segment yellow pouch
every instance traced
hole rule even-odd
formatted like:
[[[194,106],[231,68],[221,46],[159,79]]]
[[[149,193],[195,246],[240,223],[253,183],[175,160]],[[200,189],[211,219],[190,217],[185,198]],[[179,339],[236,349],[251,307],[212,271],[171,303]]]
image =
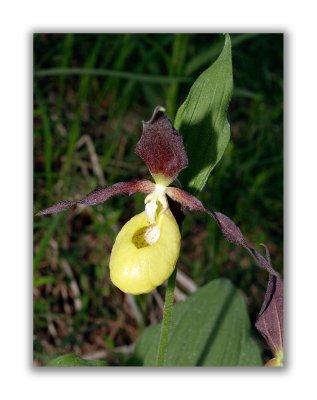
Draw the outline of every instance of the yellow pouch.
[[[176,264],[180,251],[180,243],[181,237],[178,225],[169,208],[158,215],[156,224],[149,225],[147,221],[145,212],[136,215],[125,224],[119,233],[112,249],[110,260],[110,276],[113,283],[121,290],[126,293],[135,294],[147,293],[153,290],[171,276]]]

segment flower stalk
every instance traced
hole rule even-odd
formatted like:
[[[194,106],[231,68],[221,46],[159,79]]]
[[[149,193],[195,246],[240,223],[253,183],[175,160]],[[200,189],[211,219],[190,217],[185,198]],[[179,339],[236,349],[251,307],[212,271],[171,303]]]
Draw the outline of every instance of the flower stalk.
[[[164,366],[166,361],[167,348],[169,332],[171,320],[171,315],[173,303],[174,296],[174,292],[176,281],[176,277],[177,269],[176,267],[168,282],[165,297],[163,316],[160,335],[157,359],[157,366],[160,367]]]

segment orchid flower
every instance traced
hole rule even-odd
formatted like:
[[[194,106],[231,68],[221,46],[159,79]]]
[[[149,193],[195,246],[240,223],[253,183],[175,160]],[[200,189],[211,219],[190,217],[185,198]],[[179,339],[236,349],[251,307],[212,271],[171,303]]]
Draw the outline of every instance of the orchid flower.
[[[259,266],[267,270],[271,276],[277,277],[278,273],[273,269],[269,261],[247,243],[239,228],[224,214],[207,209],[198,199],[191,194],[181,189],[170,185],[176,180],[180,171],[187,167],[188,161],[181,134],[176,130],[166,116],[162,107],[158,106],[149,121],[143,123],[143,132],[135,150],[147,166],[153,178],[154,182],[145,179],[119,183],[93,191],[78,202],[70,201],[62,201],[38,212],[37,216],[57,213],[74,207],[78,204],[93,205],[102,204],[114,195],[125,194],[131,195],[138,192],[146,193],[145,210],[131,219],[123,226],[116,239],[110,257],[110,276],[113,284],[125,293],[136,294],[148,293],[163,283],[173,272],[179,257],[181,237],[178,224],[170,208],[170,200],[178,203],[183,210],[205,212],[215,220],[226,239],[245,248],[252,255]]]

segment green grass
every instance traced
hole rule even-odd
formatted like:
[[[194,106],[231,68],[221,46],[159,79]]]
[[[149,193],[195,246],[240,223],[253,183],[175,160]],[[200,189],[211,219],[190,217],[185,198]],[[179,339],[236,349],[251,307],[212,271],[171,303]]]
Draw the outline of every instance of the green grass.
[[[150,175],[133,151],[142,131],[141,121],[149,119],[156,105],[165,106],[171,119],[185,98],[193,81],[217,57],[223,39],[220,34],[36,34],[34,38],[34,205],[35,211],[63,199],[78,199],[98,186]],[[142,210],[144,196],[111,198],[105,205],[84,208],[34,220],[34,356],[36,364],[44,364],[56,354],[75,353],[79,355],[107,351],[107,363],[114,365],[124,362],[125,355],[121,348],[134,342],[145,326],[161,319],[162,312],[159,304],[165,289],[160,287],[155,295],[138,296],[132,302],[109,283],[108,263],[112,245],[122,225],[133,215]],[[223,158],[213,172],[200,198],[206,205],[230,216],[241,228],[251,243],[266,243],[269,247],[275,269],[282,271],[283,253],[283,35],[265,34],[232,34],[233,54],[234,91],[229,113],[231,140]],[[218,277],[227,277],[244,292],[253,322],[263,297],[267,275],[258,269],[244,251],[224,241],[213,221],[204,215],[191,214],[184,220],[182,250],[179,266],[198,286]],[[79,142],[87,134],[91,139],[103,176],[97,174],[90,148],[85,141]]]

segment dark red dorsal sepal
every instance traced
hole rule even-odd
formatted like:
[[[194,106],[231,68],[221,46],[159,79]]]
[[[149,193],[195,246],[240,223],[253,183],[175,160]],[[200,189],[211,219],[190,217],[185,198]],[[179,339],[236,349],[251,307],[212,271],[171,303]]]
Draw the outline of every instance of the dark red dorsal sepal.
[[[188,163],[187,155],[183,143],[182,135],[174,128],[170,121],[164,113],[165,109],[157,105],[150,120],[143,123],[143,133],[136,147],[135,151],[143,160],[146,164],[156,183],[167,186],[175,180],[181,170],[187,167]]]

